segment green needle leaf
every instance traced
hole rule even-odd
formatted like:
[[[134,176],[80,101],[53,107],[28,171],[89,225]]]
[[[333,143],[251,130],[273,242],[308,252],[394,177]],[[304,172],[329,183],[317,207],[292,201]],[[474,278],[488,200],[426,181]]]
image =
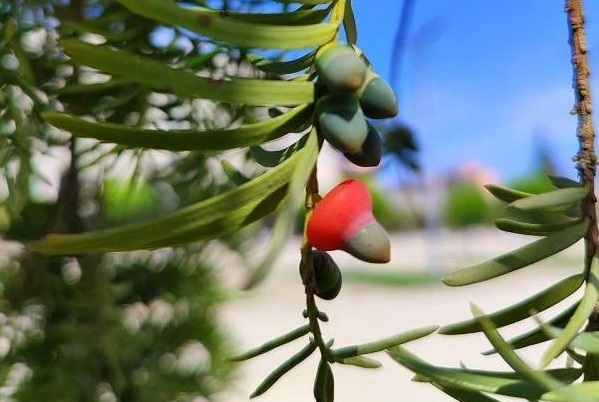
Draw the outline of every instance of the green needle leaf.
[[[348,346],[334,350],[332,352],[335,359],[343,359],[360,355],[374,353],[405,343],[430,335],[438,329],[438,326],[429,326],[412,330],[397,335],[372,342],[359,345]]]
[[[472,303],[471,308],[473,313],[478,320],[486,337],[501,356],[505,362],[517,372],[532,380],[537,382],[548,389],[554,389],[563,386],[558,381],[539,372],[533,369],[521,359],[505,340],[501,336],[489,318],[476,306]]]
[[[158,218],[139,223],[125,225],[114,228],[79,234],[51,234],[38,241],[27,245],[34,251],[49,254],[77,254],[148,249],[178,245],[193,241],[212,239],[234,231],[271,213],[286,195],[289,182],[297,164],[304,154],[300,151],[277,167],[245,184],[221,194]]]
[[[579,334],[570,342],[570,346],[575,348],[582,349],[591,354],[595,354],[599,355],[599,332],[594,331],[592,332],[584,332]]]
[[[560,335],[552,344],[542,357],[540,366],[545,367],[555,358],[561,354],[578,333],[585,323],[592,312],[599,298],[599,258],[595,256],[592,262],[590,273],[584,294],[576,310],[568,323]]]
[[[440,390],[455,399],[462,402],[501,402],[494,398],[488,396],[482,393],[467,390],[444,385],[440,382],[433,382],[432,384]]]
[[[581,183],[575,180],[566,177],[558,176],[548,175],[548,178],[555,187],[560,188],[582,187]]]
[[[346,4],[343,22],[345,33],[346,31],[346,36],[348,43],[353,45],[357,43],[357,28],[351,1],[347,1]]]
[[[316,164],[320,148],[317,133],[314,128],[309,135],[302,151],[303,157],[299,162],[292,175],[289,186],[288,195],[281,208],[282,210],[277,217],[267,249],[268,250],[262,261],[252,271],[249,278],[243,288],[247,290],[259,284],[268,274],[273,267],[282,247],[287,240],[294,223],[296,217],[300,202],[304,197],[302,196],[306,183],[312,172]]]
[[[221,160],[221,164],[225,173],[231,182],[237,186],[242,185],[250,181],[251,179],[238,170],[232,163],[227,160]]]
[[[535,370],[525,363],[502,337],[490,321],[478,307],[471,305],[473,313],[480,321],[480,324],[483,329],[485,335],[507,364],[519,373],[542,386],[549,391],[560,389],[560,393],[562,393],[570,398],[576,397],[574,393],[566,389],[562,383],[551,376],[547,372]],[[570,400],[576,400],[582,402],[590,402],[588,398],[582,398],[580,399],[567,399]],[[578,376],[582,375],[582,370],[575,370]],[[573,382],[573,379],[567,382]]]
[[[383,364],[377,360],[371,358],[366,356],[356,356],[352,357],[335,359],[336,362],[341,364],[357,366],[362,368],[373,369],[380,368]]]
[[[256,162],[265,167],[274,167],[278,165],[285,160],[290,156],[295,153],[297,149],[302,148],[307,140],[308,136],[303,136],[300,140],[286,148],[282,149],[283,150],[269,151],[265,150],[261,147],[257,146],[250,149],[251,156]]]
[[[330,13],[331,9],[330,8],[310,8],[300,9],[291,12],[277,13],[254,13],[229,11],[223,14],[220,10],[211,10],[204,8],[190,8],[195,12],[214,17],[218,16],[224,19],[229,19],[252,23],[287,26],[315,24],[323,22]]]
[[[581,222],[581,219],[569,219],[564,217],[564,219],[560,221],[547,223],[536,223],[524,222],[507,218],[499,218],[494,221],[495,226],[499,229],[508,232],[526,235],[541,236],[547,236],[565,228]]]
[[[408,369],[429,379],[433,382],[437,382],[443,385],[475,392],[483,392],[502,395],[524,398],[536,401],[545,391],[541,386],[534,382],[522,378],[506,377],[502,377],[498,375],[490,376],[469,372],[463,369],[440,367],[433,366],[425,362],[402,347],[398,346],[388,350],[389,355],[400,364]]]
[[[292,356],[273,371],[256,389],[249,397],[253,398],[263,394],[278,381],[281,377],[300,363],[312,354],[316,348],[316,343],[311,340],[310,343],[297,353]]]
[[[515,201],[521,199],[532,196],[534,194],[523,192],[518,190],[512,189],[506,187],[490,184],[483,186],[496,198],[503,202],[510,203]]]
[[[263,354],[283,345],[291,342],[310,332],[310,327],[308,323],[287,333],[271,340],[258,347],[245,352],[239,355],[228,358],[228,360],[236,362],[247,360]]]
[[[119,2],[133,12],[140,15],[157,21],[169,25],[182,27],[196,33],[240,47],[253,48],[286,49],[296,49],[320,46],[334,39],[338,28],[337,24],[323,23],[294,26],[289,24],[290,16],[285,14],[275,15],[268,17],[269,23],[263,23],[243,21],[239,18],[229,18],[218,11],[200,7],[181,7],[168,0],[119,0]],[[244,20],[248,20],[252,17],[246,16]],[[265,17],[261,16],[263,22]],[[272,25],[277,23],[282,25]]]
[[[278,138],[288,133],[302,124],[309,118],[312,108],[308,105],[301,105],[284,114],[274,118],[232,129],[217,129],[200,131],[192,130],[150,130],[137,127],[110,123],[96,123],[62,113],[50,112],[45,112],[41,115],[47,122],[72,134],[77,137],[93,138],[105,142],[115,143],[129,147],[157,149],[176,151],[194,150],[203,151],[228,150],[234,148],[258,145],[264,142]]]
[[[541,398],[543,401],[558,402],[586,401],[593,402],[599,401],[599,381],[586,381],[582,383],[569,385],[563,388],[543,394]]]
[[[91,45],[75,39],[65,39],[60,42],[65,51],[76,63],[89,66],[119,77],[125,78],[148,86],[155,89],[174,93],[184,97],[210,99],[227,103],[242,103],[248,105],[277,105],[294,106],[314,102],[314,83],[307,81],[286,81],[234,78],[217,80],[199,76],[189,71],[173,69],[161,63],[146,57],[136,55],[102,45]]]
[[[276,61],[259,57],[254,55],[250,55],[249,58],[253,65],[265,73],[278,75],[293,74],[297,73],[310,67],[312,64],[314,57],[314,52],[310,52],[302,57],[288,61]]]
[[[317,371],[314,386],[313,392],[316,402],[334,402],[334,376],[331,368],[329,362],[325,359],[321,358]]]
[[[549,340],[553,339],[547,335],[542,326],[539,326],[528,332],[508,340],[510,347],[514,349],[518,349],[538,344]],[[547,324],[555,327],[562,328],[564,327],[577,309],[578,303],[576,303],[547,322]],[[482,353],[484,355],[489,355],[497,352],[493,349]]]
[[[488,315],[487,318],[491,320],[496,328],[511,324],[530,317],[530,311],[542,312],[563,300],[572,294],[582,286],[584,279],[582,274],[578,274],[563,280],[552,286],[521,302]],[[483,331],[479,324],[479,319],[475,318],[442,327],[438,333],[449,335],[463,334]]]
[[[578,224],[567,228],[508,253],[502,255],[486,262],[462,269],[448,275],[442,280],[446,285],[453,286],[461,286],[480,282],[506,274],[530,265],[557,253],[571,246],[581,239],[586,232],[589,221],[585,220]]]
[[[588,193],[588,188],[582,187],[573,187],[567,188],[559,189],[528,197],[517,200],[509,204],[507,207],[516,209],[522,211],[562,212],[572,207],[573,204],[583,199]]]

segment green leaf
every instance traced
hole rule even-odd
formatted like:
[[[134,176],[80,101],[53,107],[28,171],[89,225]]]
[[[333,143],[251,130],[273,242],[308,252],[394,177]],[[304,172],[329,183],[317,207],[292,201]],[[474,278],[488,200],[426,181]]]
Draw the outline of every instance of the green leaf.
[[[268,151],[258,146],[250,148],[250,153],[252,157],[256,162],[265,167],[273,167],[277,166],[282,162],[295,153],[297,149],[304,147],[307,140],[309,136],[303,136],[300,140],[286,148],[280,150],[272,151]]]
[[[300,9],[291,12],[277,13],[250,13],[229,11],[225,12],[203,8],[189,8],[203,16],[207,15],[214,18],[230,19],[240,21],[256,24],[263,24],[289,26],[298,25],[316,24],[324,21],[330,13],[331,8],[310,8]]]
[[[575,180],[566,177],[558,176],[548,175],[548,178],[555,187],[560,188],[582,187],[581,183]]]
[[[584,332],[579,334],[570,342],[570,346],[576,348],[582,349],[591,354],[599,354],[599,332],[595,331],[591,332]]]
[[[594,309],[595,305],[599,299],[599,257],[594,256],[592,262],[590,273],[585,290],[584,294],[576,310],[560,335],[550,346],[541,359],[541,366],[544,367],[550,363],[555,358],[560,355],[583,326]]]
[[[353,10],[351,1],[347,1],[346,4],[343,21],[344,29],[346,33],[347,42],[352,45],[357,43],[358,38],[357,33],[356,23]]]
[[[480,324],[483,329],[485,335],[507,364],[525,377],[539,384],[547,390],[554,390],[561,389],[560,393],[568,396],[572,400],[583,402],[589,402],[588,397],[577,399],[574,393],[566,389],[563,384],[544,371],[539,371],[535,370],[522,360],[510,346],[501,336],[492,323],[476,306],[472,305],[472,310],[475,316],[480,319]],[[575,370],[574,372],[578,376],[582,375],[582,370]],[[571,383],[578,377],[576,377],[566,382]]]
[[[310,328],[309,324],[306,324],[289,332],[271,340],[258,347],[245,352],[239,355],[228,358],[228,360],[237,362],[247,360],[268,352],[276,348],[291,342],[310,332]]]
[[[168,0],[118,0],[122,4],[134,13],[154,20],[164,24],[181,27],[202,35],[240,47],[253,48],[288,49],[296,49],[320,46],[334,39],[338,28],[336,24],[329,23],[292,26],[287,25],[290,17],[286,14],[274,15],[268,18],[270,23],[258,23],[243,21],[238,18],[228,18],[218,11],[200,7],[181,7]],[[276,22],[283,25],[279,26],[271,25]],[[245,16],[246,21],[251,17]]]
[[[352,357],[335,359],[335,362],[346,365],[351,365],[363,368],[374,369],[379,368],[383,365],[379,361],[366,356],[356,356]]]
[[[514,349],[518,349],[538,344],[553,339],[547,335],[542,326],[539,326],[528,332],[508,340],[510,347]],[[563,328],[577,309],[578,302],[547,322],[549,324],[556,327]],[[483,355],[488,355],[496,353],[494,349],[483,352]]]
[[[152,59],[101,45],[91,45],[75,39],[65,39],[60,42],[67,54],[72,57],[75,63],[89,66],[111,74],[143,84],[153,89],[171,92],[183,97],[202,98],[229,103],[242,103],[248,105],[277,105],[294,106],[314,102],[314,83],[305,81],[286,81],[234,78],[217,80],[200,76],[188,71],[174,69]]]
[[[506,218],[499,218],[494,221],[495,226],[499,229],[508,232],[526,235],[541,236],[547,236],[558,231],[581,222],[581,219],[571,219],[564,217],[564,220],[547,223],[538,223],[524,222],[517,220]]]
[[[461,286],[484,281],[506,274],[530,265],[557,253],[571,246],[580,240],[586,232],[588,225],[588,221],[586,220],[576,225],[566,228],[558,232],[488,261],[459,270],[448,275],[442,281],[449,286]]]
[[[527,299],[519,303],[490,314],[487,316],[493,323],[496,327],[500,327],[511,324],[530,317],[531,311],[541,312],[549,308],[563,300],[572,294],[582,286],[584,279],[582,274],[577,274],[565,279]],[[479,319],[475,318],[442,327],[438,333],[449,335],[472,333],[481,331],[482,329],[479,324]]]
[[[462,402],[501,402],[494,398],[488,396],[483,393],[456,388],[450,386],[444,385],[440,382],[433,382],[432,384],[440,390],[455,399]]]
[[[243,287],[247,290],[257,285],[266,277],[273,267],[277,257],[288,238],[293,226],[296,216],[300,201],[304,199],[303,194],[306,183],[312,172],[316,164],[320,148],[317,134],[314,128],[309,135],[302,151],[303,157],[299,162],[291,177],[290,182],[287,199],[283,204],[272,231],[271,238],[267,247],[267,253],[261,262],[252,271],[249,278]]]
[[[331,368],[329,362],[325,359],[321,358],[317,371],[314,386],[313,392],[316,402],[334,402],[334,376]]]
[[[335,359],[343,359],[360,355],[374,353],[405,343],[430,335],[438,329],[438,326],[429,326],[409,331],[376,341],[358,345],[344,347],[331,351]]]
[[[142,129],[138,127],[111,123],[95,123],[77,117],[55,112],[45,112],[41,115],[49,123],[71,133],[76,137],[93,138],[105,142],[114,143],[129,147],[157,149],[176,151],[194,150],[203,151],[225,150],[240,147],[253,146],[283,136],[305,122],[310,117],[311,109],[310,105],[301,105],[282,115],[271,119],[231,129],[216,129],[199,131],[193,130],[156,130]]]
[[[221,164],[225,173],[231,182],[237,186],[242,185],[250,181],[251,179],[238,170],[232,163],[227,160],[221,160]]]
[[[563,386],[560,382],[548,376],[544,373],[536,371],[523,361],[502,337],[497,330],[490,319],[476,306],[472,304],[471,307],[473,313],[478,320],[486,337],[501,356],[506,363],[517,372],[529,379],[538,383],[547,389],[554,389]]]
[[[249,58],[253,65],[255,67],[266,73],[278,75],[293,74],[297,73],[311,67],[315,53],[311,52],[303,56],[293,60],[285,61],[276,61],[259,57],[252,54]]]
[[[273,371],[256,389],[250,396],[250,399],[263,394],[278,381],[281,377],[300,363],[312,354],[316,348],[316,343],[311,340],[309,344],[297,353],[292,356]]]
[[[140,223],[126,225],[114,228],[79,234],[50,234],[41,240],[27,245],[34,251],[49,254],[77,254],[148,249],[178,245],[193,241],[212,239],[237,230],[263,217],[272,211],[286,195],[286,189],[299,160],[303,158],[303,152],[299,151],[279,166],[241,186],[229,191],[158,218]]]
[[[543,394],[541,399],[545,401],[558,402],[586,401],[593,402],[599,401],[599,381],[586,381],[582,383],[569,385],[566,387]]]
[[[51,93],[55,93],[61,96],[79,96],[90,94],[112,93],[116,89],[127,86],[138,85],[130,80],[116,79],[112,79],[106,82],[87,84],[68,84],[67,86],[50,91]]]
[[[517,190],[501,186],[490,184],[483,186],[496,198],[503,202],[510,203],[515,201],[521,199],[532,196],[534,194],[524,192]]]
[[[572,205],[581,200],[588,194],[588,188],[584,187],[573,187],[569,188],[559,189],[528,197],[517,200],[509,204],[507,207],[516,209],[522,211],[558,212],[562,212],[572,207]]]
[[[420,359],[402,347],[398,346],[388,350],[389,355],[395,360],[403,366],[414,372],[428,378],[433,382],[437,382],[446,386],[477,392],[483,392],[502,395],[525,398],[531,400],[537,400],[546,390],[534,382],[519,378],[483,375],[466,371],[463,369],[440,367],[433,366]]]

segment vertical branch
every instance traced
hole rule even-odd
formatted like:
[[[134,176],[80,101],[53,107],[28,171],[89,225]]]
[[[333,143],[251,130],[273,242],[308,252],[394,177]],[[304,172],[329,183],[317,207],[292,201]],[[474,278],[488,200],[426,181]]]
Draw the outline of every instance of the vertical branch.
[[[578,117],[577,135],[580,147],[576,156],[577,166],[583,185],[588,186],[589,194],[582,200],[581,207],[582,216],[589,220],[589,225],[585,238],[585,272],[588,278],[592,261],[598,250],[598,239],[599,231],[597,225],[596,204],[597,200],[594,192],[597,158],[595,154],[595,132],[592,117],[592,97],[589,77],[590,71],[584,22],[585,23],[583,4],[583,0],[566,0],[566,9],[569,31],[569,41],[571,49],[573,70],[573,87],[575,94],[575,102],[574,111]],[[584,381],[591,381],[599,379],[599,355],[588,353],[585,358],[584,365]],[[599,303],[589,318],[585,331],[596,331],[599,326]]]
[[[590,73],[584,24],[584,13],[582,0],[566,0],[566,12],[568,16],[569,42],[571,47],[573,71],[573,86],[575,94],[575,102],[574,111],[578,117],[577,134],[580,146],[578,154],[576,155],[577,167],[583,184],[589,188],[589,194],[583,201],[581,206],[583,216],[590,220],[589,228],[585,238],[586,248],[586,256],[585,265],[587,274],[592,260],[597,251],[598,239],[597,219],[595,210],[596,198],[594,192],[594,181],[596,173],[596,158],[594,145],[595,135],[592,117],[592,97],[589,77]]]
[[[306,194],[305,205],[306,213],[303,238],[301,250],[300,275],[305,289],[306,299],[307,316],[309,320],[310,330],[319,349],[322,356],[328,359],[329,352],[323,338],[318,319],[319,312],[315,302],[316,282],[313,265],[312,252],[312,247],[307,239],[306,231],[307,225],[313,210],[320,197],[318,191],[317,169],[315,165],[306,186]]]

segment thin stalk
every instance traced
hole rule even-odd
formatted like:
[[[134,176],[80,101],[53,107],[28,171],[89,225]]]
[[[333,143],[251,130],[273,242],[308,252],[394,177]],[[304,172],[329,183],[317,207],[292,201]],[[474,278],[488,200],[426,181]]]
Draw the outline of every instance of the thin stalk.
[[[312,247],[307,239],[306,228],[314,207],[320,198],[318,190],[317,170],[315,166],[307,183],[306,188],[306,196],[305,203],[306,213],[301,251],[300,273],[305,290],[306,298],[306,309],[310,327],[310,331],[321,354],[325,359],[330,360],[330,352],[323,338],[319,322],[319,311],[315,302],[316,282],[313,265],[312,252]]]
[[[582,216],[588,219],[590,223],[585,238],[585,274],[588,280],[591,262],[598,250],[598,239],[599,231],[597,225],[596,204],[597,200],[595,195],[594,186],[597,158],[595,154],[595,131],[592,118],[592,97],[590,81],[590,66],[587,51],[588,50],[584,23],[585,23],[583,0],[566,0],[565,10],[567,15],[573,70],[573,87],[575,95],[575,103],[573,111],[578,117],[577,134],[580,148],[576,156],[577,168],[583,184],[589,188],[589,193],[581,203]],[[599,356],[588,354],[584,361],[585,372],[584,377],[585,381],[595,380],[599,379]],[[596,305],[594,313],[590,316],[586,331],[593,331],[599,328],[599,305]]]

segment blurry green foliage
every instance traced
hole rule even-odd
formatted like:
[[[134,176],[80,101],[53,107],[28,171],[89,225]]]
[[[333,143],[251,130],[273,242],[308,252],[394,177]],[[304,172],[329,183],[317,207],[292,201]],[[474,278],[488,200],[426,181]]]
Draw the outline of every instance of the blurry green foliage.
[[[443,209],[445,223],[451,227],[462,227],[486,223],[490,223],[491,215],[491,208],[488,200],[483,193],[481,189],[472,183],[466,182],[460,182],[453,185],[448,189]]]
[[[135,182],[125,181],[113,177],[105,179],[103,186],[102,197],[102,205],[104,209],[104,213],[108,221],[109,225],[123,224],[142,220],[146,218],[157,216],[158,207],[155,193],[151,185],[142,179],[136,180]]]
[[[555,189],[555,188],[551,183],[547,176],[547,172],[543,170],[539,170],[528,175],[511,181],[509,184],[509,187],[521,191],[535,194],[539,194],[545,192]]]

